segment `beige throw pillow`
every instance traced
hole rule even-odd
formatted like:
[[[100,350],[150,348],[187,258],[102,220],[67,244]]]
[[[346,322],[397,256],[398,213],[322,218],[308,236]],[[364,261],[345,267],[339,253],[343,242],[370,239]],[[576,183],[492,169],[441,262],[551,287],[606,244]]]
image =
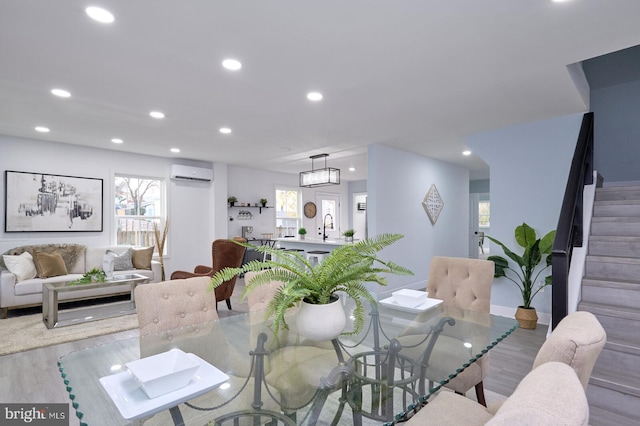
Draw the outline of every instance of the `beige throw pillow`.
[[[155,246],[143,248],[132,248],[132,262],[135,269],[151,270],[151,263]]]
[[[46,278],[64,275],[68,274],[63,258],[57,253],[50,254],[42,252],[34,252],[34,262],[40,278]]]
[[[37,271],[32,256],[29,252],[25,252],[20,255],[3,255],[4,262],[8,270],[12,273],[16,275],[16,281],[19,282],[25,280],[31,279],[37,276]]]

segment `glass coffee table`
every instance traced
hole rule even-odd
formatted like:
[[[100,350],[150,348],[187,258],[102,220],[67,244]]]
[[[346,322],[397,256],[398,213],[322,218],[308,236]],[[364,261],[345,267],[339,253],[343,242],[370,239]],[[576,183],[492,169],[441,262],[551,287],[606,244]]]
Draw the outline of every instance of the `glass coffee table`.
[[[68,282],[48,283],[43,283],[43,321],[48,329],[56,328],[76,324],[135,313],[135,306],[134,289],[140,283],[147,282],[149,278],[139,274],[123,274],[121,275],[114,275],[112,279],[102,282],[72,285]],[[123,292],[130,292],[130,300],[116,303],[88,306],[88,307],[59,311],[59,293],[76,293],[68,299],[79,300],[95,298],[95,292],[86,291],[91,290],[110,287],[123,286]]]

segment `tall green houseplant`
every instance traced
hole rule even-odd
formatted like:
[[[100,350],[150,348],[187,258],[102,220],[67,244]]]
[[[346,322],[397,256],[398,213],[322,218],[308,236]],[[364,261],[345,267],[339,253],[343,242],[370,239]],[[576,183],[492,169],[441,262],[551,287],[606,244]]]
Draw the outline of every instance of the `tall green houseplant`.
[[[501,242],[489,236],[486,237],[501,247],[507,257],[512,260],[518,265],[518,269],[510,267],[509,261],[505,257],[493,255],[487,258],[495,263],[495,277],[505,277],[514,283],[520,290],[522,297],[522,307],[526,309],[531,308],[531,303],[534,297],[546,286],[551,285],[551,275],[546,276],[544,282],[537,288],[533,288],[540,275],[551,266],[551,253],[556,231],[552,230],[538,240],[534,229],[524,222],[515,228],[515,239],[519,246],[525,249],[521,255],[517,254]],[[540,265],[544,259],[544,264]]]
[[[375,237],[335,248],[322,262],[313,265],[303,256],[294,251],[284,251],[264,245],[260,246],[236,242],[259,252],[271,255],[271,259],[263,261],[254,260],[238,268],[225,268],[212,276],[211,289],[239,274],[251,271],[263,271],[247,283],[242,296],[243,300],[256,287],[274,281],[279,281],[283,283],[267,306],[266,315],[274,318],[273,326],[276,335],[280,329],[289,329],[284,315],[288,309],[297,306],[303,301],[313,304],[328,304],[335,300],[335,293],[343,292],[355,301],[354,319],[354,330],[345,334],[355,334],[361,331],[365,322],[365,312],[363,301],[377,302],[364,283],[373,282],[383,286],[387,285],[387,280],[384,274],[413,275],[411,271],[390,261],[382,260],[376,256],[378,252],[402,238],[401,234],[383,234]]]

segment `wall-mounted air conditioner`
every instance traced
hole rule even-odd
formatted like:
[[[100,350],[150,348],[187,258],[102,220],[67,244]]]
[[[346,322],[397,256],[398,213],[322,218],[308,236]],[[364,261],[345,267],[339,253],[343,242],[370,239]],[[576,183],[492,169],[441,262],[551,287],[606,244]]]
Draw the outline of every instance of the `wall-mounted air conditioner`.
[[[190,181],[205,182],[213,182],[213,170],[204,168],[190,166],[180,165],[171,165],[171,179],[174,180]]]

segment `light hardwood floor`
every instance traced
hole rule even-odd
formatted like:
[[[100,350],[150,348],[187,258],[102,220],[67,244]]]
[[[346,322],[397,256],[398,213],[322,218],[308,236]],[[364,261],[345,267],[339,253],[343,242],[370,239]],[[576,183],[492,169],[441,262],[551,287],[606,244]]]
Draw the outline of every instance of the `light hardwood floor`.
[[[69,403],[69,397],[56,363],[60,357],[74,351],[118,340],[134,337],[138,335],[137,329],[48,347],[0,357],[0,386],[2,390],[0,401],[8,403]],[[548,326],[539,325],[536,330],[517,330],[491,350],[490,373],[485,382],[485,389],[503,395],[510,395],[520,381],[530,370],[537,351],[544,341]],[[221,317],[230,315],[234,312],[247,312],[247,303],[239,303],[244,284],[239,280],[232,299],[233,312],[229,312],[224,302],[219,303],[219,313]],[[70,426],[80,426],[74,410],[70,406]]]

